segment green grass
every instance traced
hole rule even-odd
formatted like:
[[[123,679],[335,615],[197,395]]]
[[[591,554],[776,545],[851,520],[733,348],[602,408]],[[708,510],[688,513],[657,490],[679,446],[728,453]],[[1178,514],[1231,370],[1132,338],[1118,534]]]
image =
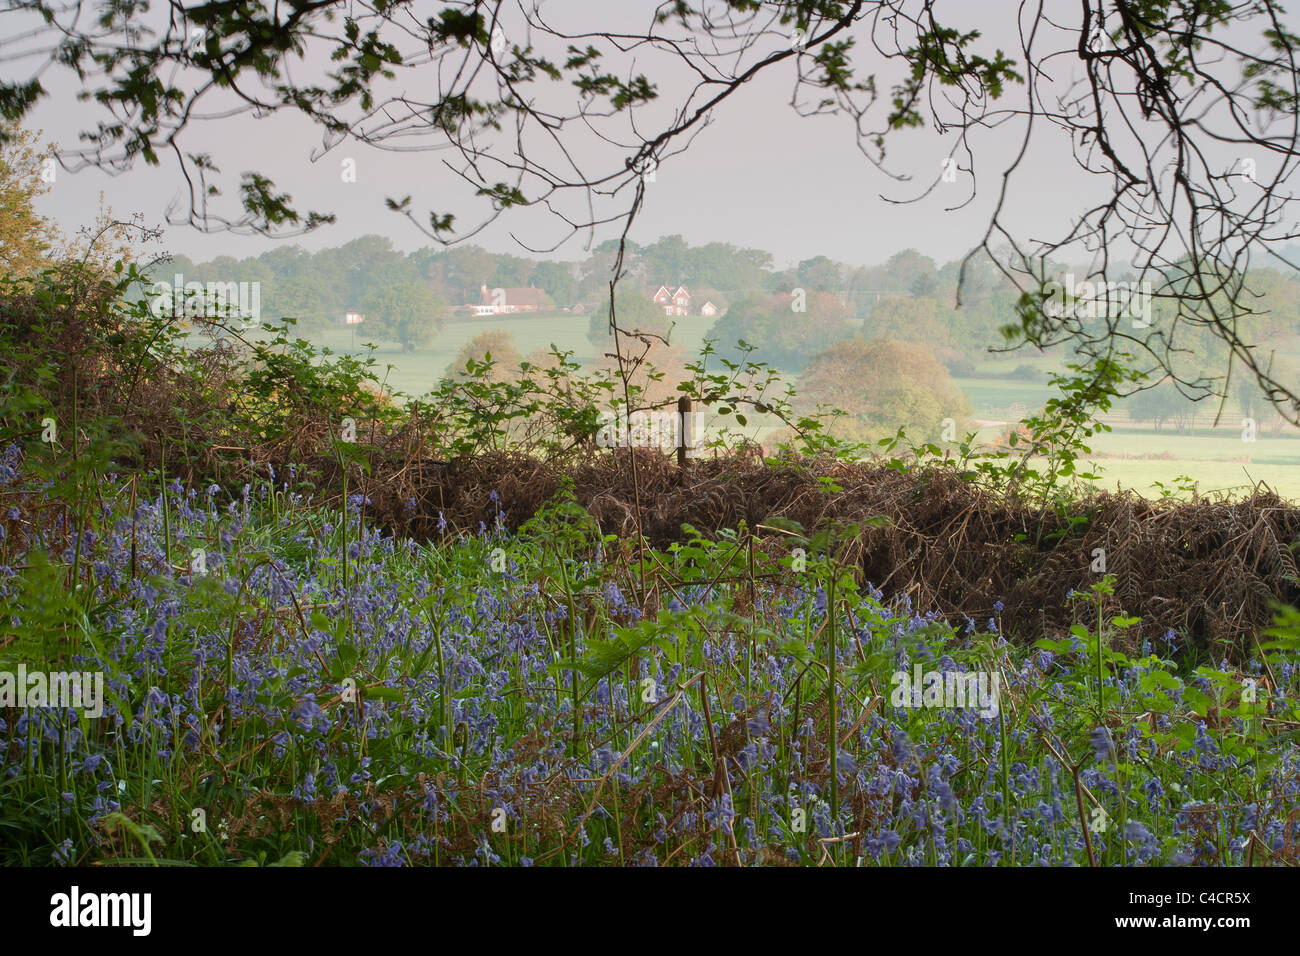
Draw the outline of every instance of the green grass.
[[[462,318],[450,319],[429,346],[405,354],[393,343],[379,343],[373,355],[380,366],[393,366],[386,379],[390,388],[416,397],[435,387],[464,345],[478,334],[499,330],[511,333],[521,354],[525,356],[538,349],[549,349],[552,344],[565,351],[572,350],[580,363],[587,364],[593,360],[595,351],[587,337],[589,317],[562,315],[541,316]],[[352,329],[336,326],[303,334],[314,343],[331,348],[335,353],[359,355],[365,352],[364,346],[368,341],[364,324],[356,328],[356,347],[354,347]]]
[[[978,419],[1001,420],[1011,418],[1009,407],[1014,403],[1023,403],[1029,413],[1040,407],[1055,393],[1045,382],[1027,382],[1018,380],[956,377],[954,381],[967,397],[972,409],[972,417]]]
[[[1294,466],[1232,464],[1224,462],[1186,461],[1175,462],[1107,459],[1098,462],[1102,468],[1102,479],[1094,483],[1097,488],[1105,490],[1130,489],[1149,497],[1160,497],[1160,490],[1155,483],[1161,482],[1170,487],[1177,475],[1186,475],[1196,482],[1199,493],[1226,492],[1233,497],[1247,496],[1260,481],[1282,497],[1293,502],[1300,502],[1300,474]]]
[[[1270,425],[1259,430],[1253,442],[1242,441],[1241,416],[1228,409],[1218,429],[1205,422],[1186,432],[1165,424],[1158,432],[1148,423],[1133,423],[1120,403],[1113,414],[1103,417],[1113,431],[1096,436],[1090,443],[1093,453],[1084,460],[1101,468],[1104,477],[1095,486],[1106,489],[1131,489],[1151,498],[1161,496],[1156,481],[1171,486],[1180,475],[1193,479],[1201,493],[1222,492],[1247,495],[1257,482],[1263,482],[1283,497],[1300,501],[1300,431],[1288,425],[1277,431]],[[1005,379],[956,378],[975,410],[972,418],[1009,420],[1009,404],[1022,401],[1032,412],[1054,394],[1047,386]],[[978,440],[989,441],[1009,430],[1009,424],[978,429]]]
[[[1156,481],[1172,487],[1180,476],[1189,477],[1203,494],[1227,492],[1235,497],[1249,494],[1257,482],[1262,482],[1285,499],[1300,501],[1300,439],[1265,436],[1252,445],[1243,445],[1238,433],[1222,430],[1218,434],[1192,437],[1117,428],[1114,433],[1101,435],[1092,441],[1093,455],[1084,456],[1080,470],[1099,471],[1102,477],[1093,486],[1105,490],[1128,489],[1151,498],[1162,496]],[[980,430],[979,440],[990,441],[1005,430],[999,427]],[[1135,457],[1145,455],[1158,456],[1166,453],[1173,457]]]
[[[585,366],[594,365],[598,357],[596,348],[588,338],[590,315],[547,315],[502,316],[455,318],[448,321],[430,345],[406,354],[393,343],[381,343],[373,355],[381,367],[391,365],[387,380],[389,387],[415,397],[432,389],[457,357],[461,347],[477,335],[492,331],[505,331],[514,336],[516,346],[524,357],[537,350],[549,350],[553,344],[564,351],[572,351],[577,362]],[[361,355],[368,340],[364,324],[356,328],[356,347],[350,327],[334,326],[301,334],[315,344],[330,347],[335,353]],[[697,353],[712,322],[698,317],[679,318],[669,341],[674,346],[681,345],[688,360]]]
[[[1157,431],[1150,427],[1112,420],[1112,432],[1097,437],[1093,450],[1104,455],[1155,458],[1167,456],[1179,460],[1236,461],[1283,466],[1300,464],[1300,432],[1293,428],[1278,432],[1268,429],[1256,433],[1254,442],[1243,441],[1241,428],[1226,421],[1218,429],[1202,428],[1192,432],[1179,432],[1168,425]]]

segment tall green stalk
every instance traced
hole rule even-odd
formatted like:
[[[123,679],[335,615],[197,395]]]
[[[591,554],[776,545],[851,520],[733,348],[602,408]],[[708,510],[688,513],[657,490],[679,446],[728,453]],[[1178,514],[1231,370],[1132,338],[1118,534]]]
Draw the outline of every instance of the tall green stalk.
[[[838,836],[839,821],[838,753],[837,656],[836,586],[838,575],[838,566],[832,562],[827,601],[829,658],[829,741],[828,746],[830,757],[830,797],[833,826]]]
[[[1011,803],[1010,774],[1010,766],[1008,742],[1008,736],[1006,731],[1005,712],[1004,707],[998,706],[999,735],[1000,739],[1000,772],[1003,803],[1003,820],[1005,834],[1009,837],[1011,833],[1010,807]]]
[[[165,445],[161,452],[159,473],[164,519],[165,547],[165,556],[167,565],[170,570],[172,558],[172,539],[170,521],[170,510],[166,479],[165,460]]]
[[[577,619],[575,602],[563,559],[557,548],[555,551],[561,574],[568,607],[568,619],[571,683],[573,718],[573,754],[577,755],[581,729],[579,703],[579,677],[576,665],[578,660],[576,642]]]
[[[1099,719],[1104,719],[1103,674],[1102,650],[1103,644],[1103,621],[1102,598],[1098,594],[1095,599],[1097,608],[1097,626],[1096,637],[1097,647],[1096,670],[1097,705]]]
[[[341,517],[342,545],[342,582],[345,602],[348,594],[348,532],[346,511],[348,496],[347,465],[340,454],[340,465],[342,473],[342,494]]]

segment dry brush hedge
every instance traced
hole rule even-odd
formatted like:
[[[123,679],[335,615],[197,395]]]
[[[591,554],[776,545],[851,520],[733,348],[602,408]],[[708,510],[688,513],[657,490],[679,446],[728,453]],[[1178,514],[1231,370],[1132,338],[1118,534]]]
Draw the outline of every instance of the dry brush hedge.
[[[1058,634],[1074,621],[1067,592],[1087,589],[1102,576],[1093,569],[1100,548],[1105,551],[1105,570],[1117,579],[1109,611],[1142,617],[1142,623],[1125,635],[1130,647],[1173,628],[1199,650],[1240,660],[1271,621],[1273,602],[1300,603],[1295,549],[1300,546],[1300,509],[1264,489],[1240,500],[1151,501],[1133,493],[1097,493],[1076,499],[1064,516],[1053,509],[1000,498],[941,468],[904,473],[878,464],[804,461],[775,466],[747,457],[694,460],[684,472],[665,456],[638,451],[635,478],[626,451],[563,465],[505,453],[458,461],[406,464],[392,475],[379,462],[366,484],[373,516],[392,529],[428,540],[436,537],[440,513],[449,527],[475,531],[494,520],[499,502],[508,528],[516,528],[559,492],[563,475],[571,477],[578,501],[597,519],[603,532],[634,540],[639,522],[645,538],[658,548],[685,539],[683,523],[708,534],[744,524],[752,530],[774,516],[792,519],[809,531],[827,521],[858,523],[879,515],[889,520],[863,529],[846,556],[866,581],[892,596],[906,595],[918,609],[937,609],[955,624],[992,617],[1000,600],[1003,629],[1016,641]],[[787,537],[759,529],[763,548],[773,554],[790,547]],[[820,481],[829,477],[841,490],[828,493]]]

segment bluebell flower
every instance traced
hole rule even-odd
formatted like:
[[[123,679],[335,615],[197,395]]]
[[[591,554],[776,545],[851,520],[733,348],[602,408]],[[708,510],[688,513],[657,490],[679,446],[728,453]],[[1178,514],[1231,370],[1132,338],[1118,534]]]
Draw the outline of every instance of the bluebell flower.
[[[902,842],[901,836],[892,829],[887,829],[868,838],[865,843],[865,850],[870,856],[878,857],[885,853],[894,851]]]
[[[75,858],[75,850],[71,839],[65,839],[53,850],[52,855],[53,860],[57,865],[66,866],[70,866]]]
[[[1090,734],[1090,742],[1097,760],[1102,761],[1112,761],[1115,749],[1113,741],[1108,730],[1102,726],[1098,726]]]

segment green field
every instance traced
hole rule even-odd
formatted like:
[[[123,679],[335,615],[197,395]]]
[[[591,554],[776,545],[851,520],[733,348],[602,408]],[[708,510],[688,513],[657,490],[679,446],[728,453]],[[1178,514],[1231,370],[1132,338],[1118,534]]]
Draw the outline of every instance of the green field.
[[[510,332],[514,337],[517,348],[525,356],[537,349],[547,349],[553,344],[564,350],[572,350],[580,363],[587,364],[593,360],[595,350],[587,338],[589,316],[543,316],[460,318],[449,320],[429,346],[406,354],[392,343],[382,343],[374,351],[374,358],[381,367],[392,365],[386,381],[390,388],[415,397],[430,391],[445,374],[448,366],[457,356],[462,346],[481,333],[497,330]],[[368,340],[363,325],[356,328],[354,349],[352,328],[337,326],[306,335],[316,345],[329,347],[338,353],[363,354]]]
[[[1131,489],[1148,497],[1159,497],[1161,491],[1155,484],[1158,480],[1169,486],[1173,477],[1184,473],[1194,480],[1200,493],[1229,492],[1233,497],[1249,494],[1255,484],[1261,482],[1284,498],[1300,502],[1300,468],[1295,465],[1252,465],[1210,461],[1178,461],[1100,460],[1102,480],[1095,483],[1098,488],[1106,490]]]
[[[1271,423],[1260,427],[1254,441],[1243,441],[1240,416],[1230,407],[1225,409],[1219,427],[1213,427],[1212,418],[1217,408],[1207,404],[1195,427],[1183,432],[1167,424],[1157,431],[1148,422],[1136,423],[1129,418],[1122,401],[1103,419],[1113,430],[1091,439],[1090,470],[1104,475],[1096,485],[1107,490],[1130,489],[1152,498],[1162,494],[1156,482],[1171,486],[1180,475],[1193,479],[1201,493],[1248,493],[1260,481],[1284,497],[1300,501],[1300,430],[1288,426],[1275,430]],[[985,359],[977,363],[980,376],[954,378],[971,403],[973,420],[1002,423],[979,428],[978,438],[987,442],[1008,431],[1022,404],[1030,414],[1055,394],[1045,381],[1031,382],[1007,377],[1007,373],[1021,363],[1019,355],[1011,359]],[[1046,372],[1060,368],[1055,358],[1026,353],[1022,362]]]
[[[1085,458],[1091,471],[1103,474],[1096,486],[1109,490],[1129,488],[1149,497],[1158,497],[1162,491],[1154,482],[1170,485],[1181,475],[1196,481],[1200,493],[1225,492],[1244,495],[1260,481],[1285,498],[1300,500],[1300,431],[1291,428],[1275,433],[1271,427],[1261,431],[1252,442],[1244,442],[1239,424],[1197,429],[1194,433],[1181,433],[1168,426],[1157,431],[1149,426],[1139,428],[1122,416],[1110,416],[1105,419],[1114,431],[1097,436],[1088,443],[1093,453]],[[978,437],[987,441],[1008,430],[1004,427],[981,428]]]
[[[394,343],[382,343],[373,354],[380,368],[391,365],[387,380],[388,387],[416,397],[434,388],[464,344],[479,334],[499,330],[511,333],[521,354],[526,356],[538,349],[548,349],[553,345],[574,353],[573,359],[584,366],[595,364],[597,350],[587,337],[590,315],[551,314],[507,317],[456,318],[449,320],[428,347],[404,354]],[[364,354],[367,337],[363,325],[356,328],[354,348],[352,328],[336,326],[303,334],[315,344],[330,347],[335,353]],[[681,345],[688,358],[697,354],[712,320],[688,317],[679,320],[670,337],[671,345]]]
[[[976,419],[994,419],[1001,420],[1011,415],[1011,406],[1015,403],[1022,403],[1028,411],[1041,407],[1054,393],[1045,381],[1030,382],[1005,378],[979,378],[954,377],[954,381],[966,395],[972,410],[972,417]]]
[[[1250,442],[1243,441],[1239,418],[1234,425],[1225,424],[1216,429],[1202,428],[1191,434],[1179,433],[1167,427],[1158,431],[1115,421],[1112,433],[1099,436],[1091,445],[1108,480],[1103,485],[1113,488],[1117,479],[1121,485],[1149,494],[1159,493],[1151,484],[1157,480],[1168,484],[1175,476],[1186,475],[1198,482],[1201,492],[1220,491],[1247,492],[1260,481],[1287,498],[1300,499],[1300,432],[1293,428],[1278,433],[1266,428]]]

